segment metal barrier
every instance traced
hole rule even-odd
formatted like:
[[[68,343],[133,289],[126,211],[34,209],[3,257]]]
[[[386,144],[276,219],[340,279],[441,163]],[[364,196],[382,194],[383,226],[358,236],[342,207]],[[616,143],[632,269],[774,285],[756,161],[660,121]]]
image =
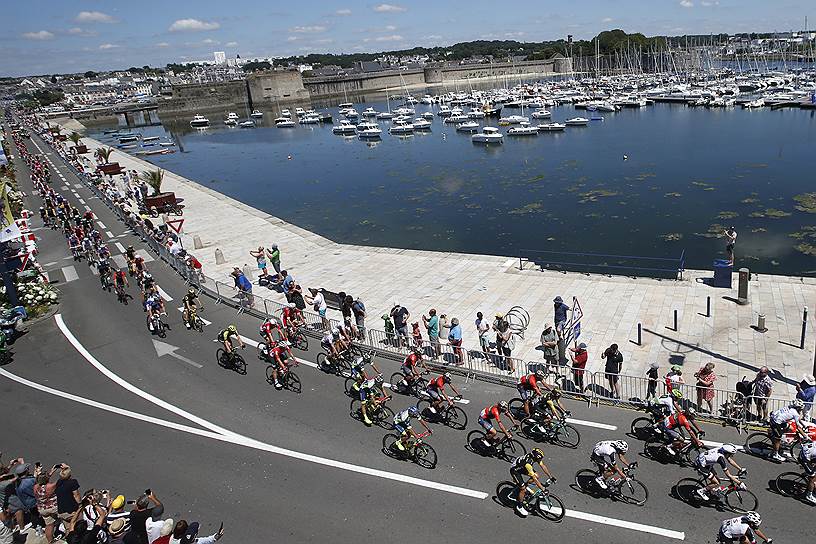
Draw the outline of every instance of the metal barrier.
[[[628,276],[632,275],[650,277],[668,277],[681,280],[685,264],[685,251],[682,252],[679,258],[668,258],[574,252],[521,249],[519,253],[520,270],[524,268],[524,262],[531,262],[537,265],[542,269],[561,271],[608,273]]]

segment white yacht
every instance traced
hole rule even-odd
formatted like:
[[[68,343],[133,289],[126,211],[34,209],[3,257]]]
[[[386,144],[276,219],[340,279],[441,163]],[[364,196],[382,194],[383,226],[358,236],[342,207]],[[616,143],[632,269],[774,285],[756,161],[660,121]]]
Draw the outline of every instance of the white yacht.
[[[486,113],[482,110],[480,109],[472,108],[467,114],[468,118],[473,119],[483,119],[486,117]]]
[[[470,133],[478,131],[479,127],[478,123],[474,121],[466,121],[456,125],[456,130],[460,132],[470,132]]]
[[[547,124],[542,124],[538,125],[538,131],[543,132],[562,132],[566,129],[566,125],[561,123],[549,123]]]
[[[422,131],[426,131],[431,130],[432,124],[429,120],[420,117],[413,120],[412,123],[415,131],[419,130]]]
[[[389,133],[394,134],[413,134],[414,128],[412,124],[405,122],[400,122],[395,124],[389,128]]]
[[[355,134],[357,132],[357,128],[350,121],[343,119],[345,120],[340,120],[339,124],[332,127],[332,131],[334,134],[349,135]]]
[[[345,117],[349,119],[355,119],[359,118],[359,114],[356,110],[352,108],[347,108],[349,109],[346,109],[342,112]]]
[[[319,115],[315,113],[310,113],[304,115],[299,121],[300,124],[317,124],[321,123]]]
[[[500,133],[498,128],[492,127],[484,127],[481,132],[472,135],[471,139],[473,143],[484,143],[488,144],[492,143],[501,144],[503,141],[503,135]]]
[[[255,123],[252,119],[248,119],[239,123],[238,124],[239,127],[244,128],[253,128],[255,127]]]
[[[432,121],[434,117],[434,114],[431,112],[426,112],[421,115],[421,117],[424,119]]]
[[[299,107],[297,109],[296,107],[295,113],[298,117],[302,116],[306,114],[306,112],[303,108]]]
[[[379,112],[381,113],[377,113],[376,118],[380,120],[386,120],[394,118],[394,114],[390,112]]]
[[[589,122],[589,119],[582,117],[577,117],[569,119],[565,120],[565,126],[587,126]]]
[[[291,118],[291,113],[289,109],[285,109],[281,110],[281,116]]]
[[[454,114],[444,118],[443,122],[447,124],[458,124],[465,123],[471,119],[465,114],[460,113],[458,114]]]
[[[551,118],[551,112],[545,109],[541,109],[536,111],[531,114],[533,119],[547,119]]]
[[[255,118],[262,118],[264,113],[256,109],[251,112],[250,117]]]
[[[742,107],[745,109],[760,108],[764,107],[765,105],[765,100],[762,98],[758,98],[758,99],[744,103]]]
[[[600,112],[616,112],[621,108],[611,103],[605,102],[596,104],[596,110]]]
[[[499,119],[499,124],[502,125],[519,124],[523,122],[529,122],[529,118],[524,116],[518,115],[512,115],[507,117],[503,117]]]
[[[394,110],[394,113],[398,115],[403,115],[410,116],[415,114],[415,108],[401,107]]]
[[[275,123],[276,127],[281,128],[290,128],[295,126],[295,122],[289,117],[282,117],[275,118]]]
[[[527,136],[538,135],[538,127],[531,126],[529,122],[522,122],[508,130],[508,135],[519,136]]]
[[[365,123],[360,123],[357,127],[357,134],[360,139],[378,139],[381,137],[382,131],[376,123],[367,123],[363,122]]]
[[[372,107],[368,107],[370,108],[366,108],[362,113],[362,116],[368,118],[377,116],[377,111]]]
[[[452,112],[449,106],[445,105],[440,105],[440,107],[437,113],[438,116],[443,118],[448,117],[452,115]]]
[[[190,122],[190,126],[195,128],[199,128],[208,127],[210,123],[208,119],[202,115],[196,114]]]
[[[353,103],[349,103],[348,102],[344,103],[340,103],[338,106],[338,108],[342,109],[353,108]]]

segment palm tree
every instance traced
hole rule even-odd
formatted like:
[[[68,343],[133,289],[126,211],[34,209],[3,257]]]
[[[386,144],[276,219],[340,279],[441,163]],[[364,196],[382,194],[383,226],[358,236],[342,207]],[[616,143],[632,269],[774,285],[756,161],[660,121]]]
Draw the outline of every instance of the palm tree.
[[[75,146],[78,146],[81,140],[81,136],[78,132],[74,131],[69,135],[69,139],[73,142]]]
[[[101,147],[96,150],[96,156],[102,160],[103,160],[105,164],[109,163],[109,158],[113,151],[112,148]]]
[[[161,186],[163,181],[164,173],[163,169],[157,168],[156,170],[146,171],[140,174],[140,178],[148,184],[153,189],[154,195],[161,194]]]

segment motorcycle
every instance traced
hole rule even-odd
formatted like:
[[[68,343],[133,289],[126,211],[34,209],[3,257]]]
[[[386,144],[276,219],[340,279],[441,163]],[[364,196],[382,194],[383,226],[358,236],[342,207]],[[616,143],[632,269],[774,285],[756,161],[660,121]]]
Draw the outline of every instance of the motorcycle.
[[[8,309],[0,313],[0,329],[7,339],[12,340],[16,337],[18,323],[25,320],[27,318],[27,314],[23,306],[16,306],[16,307]]]

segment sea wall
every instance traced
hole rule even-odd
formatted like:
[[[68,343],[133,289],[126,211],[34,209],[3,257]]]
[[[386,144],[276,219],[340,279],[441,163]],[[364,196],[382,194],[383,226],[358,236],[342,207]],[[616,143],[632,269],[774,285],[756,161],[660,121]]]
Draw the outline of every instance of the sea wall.
[[[201,111],[232,106],[244,106],[247,100],[247,82],[242,80],[224,82],[177,85],[172,86],[172,96],[158,99],[159,114],[188,112],[193,111]]]
[[[247,90],[253,107],[261,107],[274,105],[278,101],[304,100],[309,98],[309,92],[305,89],[303,79],[300,73],[296,71],[264,71],[251,74],[247,77]]]
[[[348,93],[353,93],[377,91],[383,91],[387,89],[399,89],[405,86],[413,86],[426,84],[424,70],[419,69],[411,70],[392,70],[341,76],[315,77],[304,79],[304,85],[311,97],[316,98],[334,96],[343,96]]]

